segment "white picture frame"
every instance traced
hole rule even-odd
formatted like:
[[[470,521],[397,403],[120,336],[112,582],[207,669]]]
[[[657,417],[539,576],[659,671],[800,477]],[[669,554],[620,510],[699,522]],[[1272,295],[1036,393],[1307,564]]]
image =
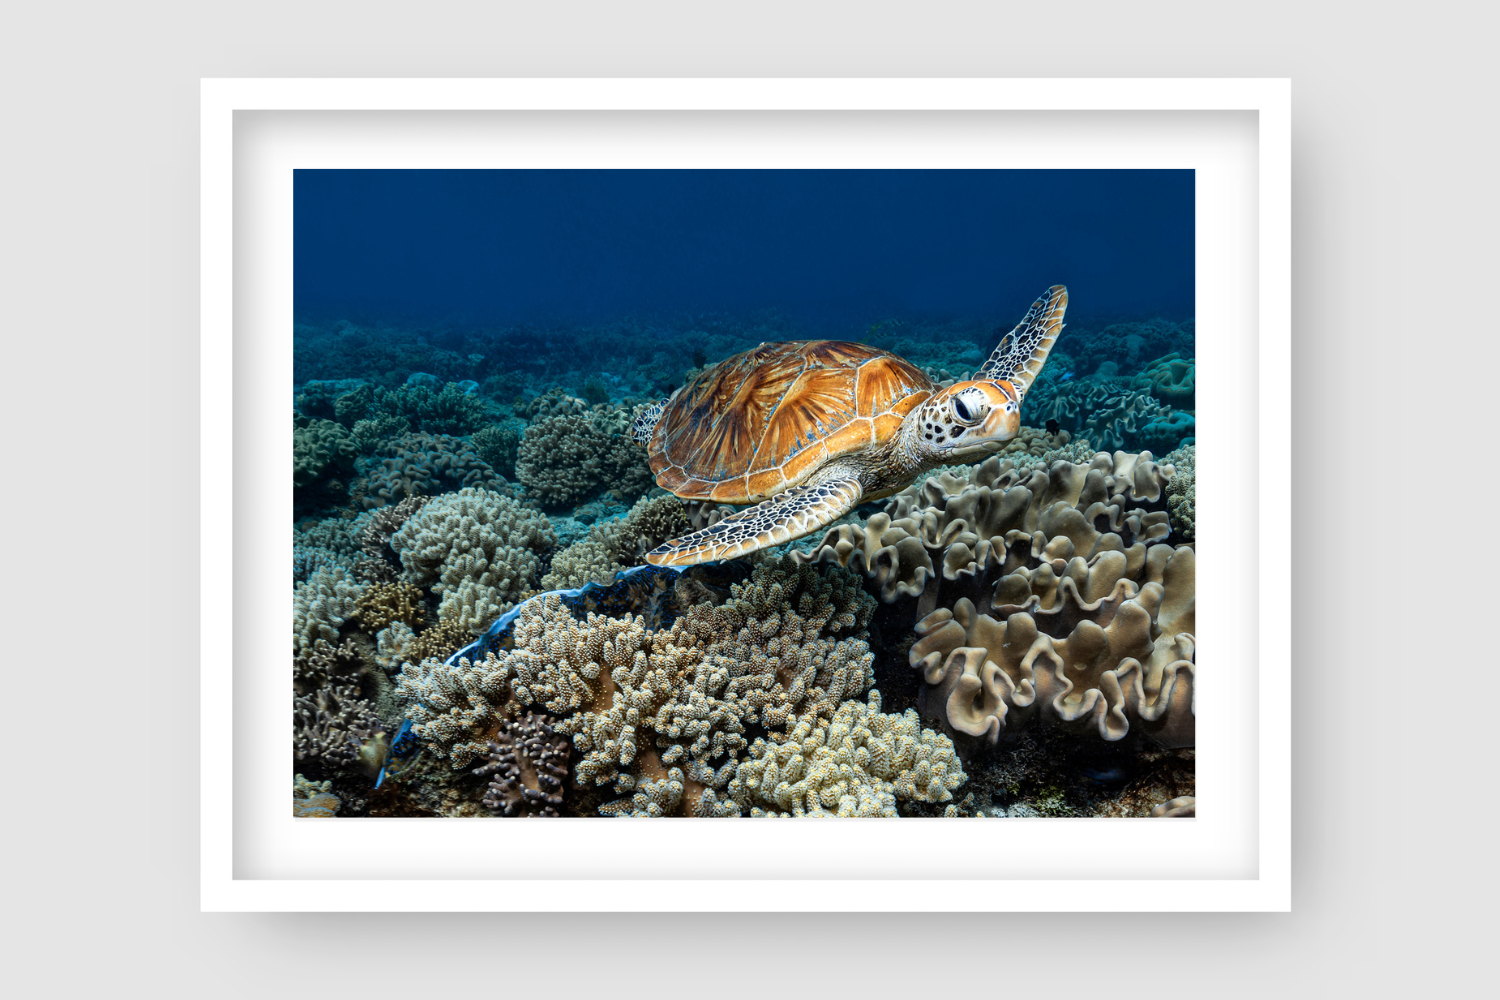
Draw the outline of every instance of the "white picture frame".
[[[1290,536],[1290,84],[1284,80],[690,80],[205,80],[202,84],[202,752],[201,907],[206,910],[1285,910],[1290,908],[1290,596],[1280,571]],[[324,166],[853,166],[1189,167],[1198,171],[1199,506],[1199,642],[1208,664],[1198,681],[1200,806],[1192,821],[1019,820],[1003,824],[932,820],[771,824],[742,821],[473,823],[368,819],[333,824],[293,820],[284,800],[290,742],[283,636],[291,591],[283,568],[291,444],[284,413],[291,386],[291,169]]]

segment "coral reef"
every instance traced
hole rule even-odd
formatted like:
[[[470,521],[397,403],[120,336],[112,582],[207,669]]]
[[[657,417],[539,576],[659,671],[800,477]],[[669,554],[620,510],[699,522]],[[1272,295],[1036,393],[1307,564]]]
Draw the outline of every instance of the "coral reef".
[[[1131,381],[1137,390],[1161,400],[1174,407],[1190,410],[1194,409],[1195,389],[1195,363],[1192,358],[1182,359],[1177,351],[1151,362]]]
[[[752,816],[897,816],[897,799],[937,803],[951,801],[951,791],[967,780],[949,739],[921,727],[915,711],[899,715],[882,714],[879,692],[870,691],[867,704],[849,700],[840,705],[831,718],[802,717],[783,743],[757,739],[728,787],[728,795]]]
[[[624,518],[596,523],[586,537],[555,555],[548,573],[542,578],[542,590],[572,589],[590,582],[607,583],[623,568],[641,563],[641,553],[691,530],[682,501],[669,495],[639,500]]]
[[[308,420],[299,416],[295,421],[293,433],[293,484],[300,489],[328,481],[337,476],[347,476],[354,471],[354,460],[359,452],[348,430],[334,421],[323,419]]]
[[[460,619],[475,632],[480,630],[533,587],[540,565],[540,553],[556,544],[555,536],[546,517],[498,493],[468,488],[433,499],[414,514],[390,537],[390,545],[400,558],[406,578],[413,583],[430,586],[443,599],[438,618],[444,622]]]
[[[653,481],[643,450],[636,446],[623,431],[625,414],[608,411],[587,416],[580,414],[540,417],[532,422],[518,448],[515,473],[529,494],[550,508],[574,504],[606,489],[622,499],[633,499],[651,488]],[[612,421],[620,424],[621,429],[612,429]]]
[[[1175,470],[1166,487],[1167,502],[1173,527],[1188,542],[1195,541],[1195,469],[1196,445],[1187,445],[1167,456],[1174,464]]]
[[[488,763],[473,770],[474,775],[491,778],[482,802],[491,811],[508,816],[557,816],[564,797],[564,785],[571,746],[567,737],[556,734],[545,716],[529,711],[524,717],[503,724],[487,752]]]
[[[355,613],[356,602],[363,589],[361,585],[353,581],[342,567],[318,569],[305,582],[297,584],[294,591],[293,618],[293,653],[308,652],[319,638],[333,644],[338,642],[340,629]]]
[[[514,476],[520,438],[519,432],[512,427],[501,425],[492,425],[474,433],[471,440],[480,458],[504,476]]]
[[[335,816],[341,805],[340,800],[331,791],[332,781],[314,782],[310,781],[300,774],[294,776],[293,815],[298,818],[326,818]]]
[[[748,319],[701,314],[570,327],[296,325],[294,445],[294,813],[309,816],[1190,816],[1194,814],[1195,365],[1192,322],[1119,323],[1093,332],[1075,322],[1029,390],[1021,432],[983,464],[934,469],[898,495],[860,505],[822,532],[774,553],[681,571],[640,568],[643,552],[742,509],[662,495],[628,432],[633,414],[724,359],[761,343],[820,335],[771,312]],[[944,384],[970,375],[1004,332],[969,318],[871,322],[866,341],[895,351]],[[504,628],[488,626],[519,605]]]
[[[311,695],[296,697],[294,703],[294,756],[298,765],[311,768],[316,774],[331,776],[347,769],[358,760],[360,746],[380,727],[380,721],[372,703],[360,697],[357,685],[338,684],[320,688]]]
[[[371,416],[392,416],[405,419],[417,430],[433,434],[460,435],[471,433],[490,423],[490,415],[482,399],[450,382],[437,391],[429,384],[408,384],[395,389],[375,389],[370,404]]]
[[[391,505],[409,497],[437,495],[442,492],[466,488],[506,489],[506,479],[480,458],[473,444],[458,437],[409,432],[389,440],[371,457],[360,459],[356,467],[366,475],[358,498],[366,510]]]

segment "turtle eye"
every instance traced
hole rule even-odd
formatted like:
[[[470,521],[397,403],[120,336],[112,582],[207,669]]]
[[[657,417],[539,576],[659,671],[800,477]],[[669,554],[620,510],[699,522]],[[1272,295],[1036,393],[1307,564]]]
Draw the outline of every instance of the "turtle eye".
[[[954,416],[960,422],[966,425],[972,425],[980,421],[987,411],[987,407],[980,401],[975,399],[968,393],[953,396],[951,405]],[[969,398],[965,398],[966,394]]]

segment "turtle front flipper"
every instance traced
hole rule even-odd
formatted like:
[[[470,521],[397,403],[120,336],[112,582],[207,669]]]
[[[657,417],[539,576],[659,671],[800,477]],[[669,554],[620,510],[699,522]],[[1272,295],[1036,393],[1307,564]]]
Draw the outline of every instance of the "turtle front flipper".
[[[660,420],[665,407],[669,400],[664,398],[655,401],[645,406],[632,422],[630,433],[634,441],[642,447],[647,447],[657,424]]]
[[[664,566],[686,566],[741,557],[757,550],[786,543],[810,534],[845,515],[858,504],[864,492],[858,479],[852,475],[846,478],[828,479],[794,488],[728,517],[709,527],[666,543],[646,553],[647,563]]]
[[[1018,325],[1002,339],[987,361],[975,375],[976,380],[1006,381],[1015,389],[1017,402],[1021,400],[1045,364],[1051,349],[1063,327],[1063,318],[1068,302],[1067,287],[1057,284],[1036,300]]]

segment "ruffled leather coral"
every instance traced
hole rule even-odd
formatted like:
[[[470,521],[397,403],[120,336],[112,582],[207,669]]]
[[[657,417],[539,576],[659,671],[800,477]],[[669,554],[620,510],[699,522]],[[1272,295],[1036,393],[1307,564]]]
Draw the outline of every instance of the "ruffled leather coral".
[[[809,553],[793,553],[799,560],[848,566],[866,575],[884,603],[916,598],[915,618],[967,596],[983,614],[995,603],[1021,606],[1034,598],[1038,607],[1052,608],[1060,589],[1069,586],[1092,601],[1109,593],[1117,579],[1140,576],[1149,545],[1166,539],[1171,531],[1163,497],[1172,468],[1157,466],[1150,454],[1098,453],[1086,464],[1059,461],[1049,469],[1017,470],[1012,462],[991,458],[973,469],[966,481],[945,473],[892,497],[883,513],[872,515],[865,525],[840,525],[830,529]]]
[[[1137,389],[1161,400],[1174,407],[1190,410],[1194,409],[1195,389],[1195,360],[1183,359],[1176,351],[1150,363],[1132,382]]]
[[[1118,551],[1108,551],[1115,566],[1100,583],[1065,576],[1055,589],[1026,595],[1025,611],[1012,604],[997,608],[994,616],[979,613],[967,598],[928,614],[915,626],[918,640],[910,649],[908,662],[922,673],[921,712],[954,732],[994,746],[1004,733],[1046,722],[1116,742],[1132,732],[1146,734],[1165,747],[1185,747],[1194,743],[1195,557],[1191,547],[1150,546],[1139,583],[1115,572],[1123,561]]]

